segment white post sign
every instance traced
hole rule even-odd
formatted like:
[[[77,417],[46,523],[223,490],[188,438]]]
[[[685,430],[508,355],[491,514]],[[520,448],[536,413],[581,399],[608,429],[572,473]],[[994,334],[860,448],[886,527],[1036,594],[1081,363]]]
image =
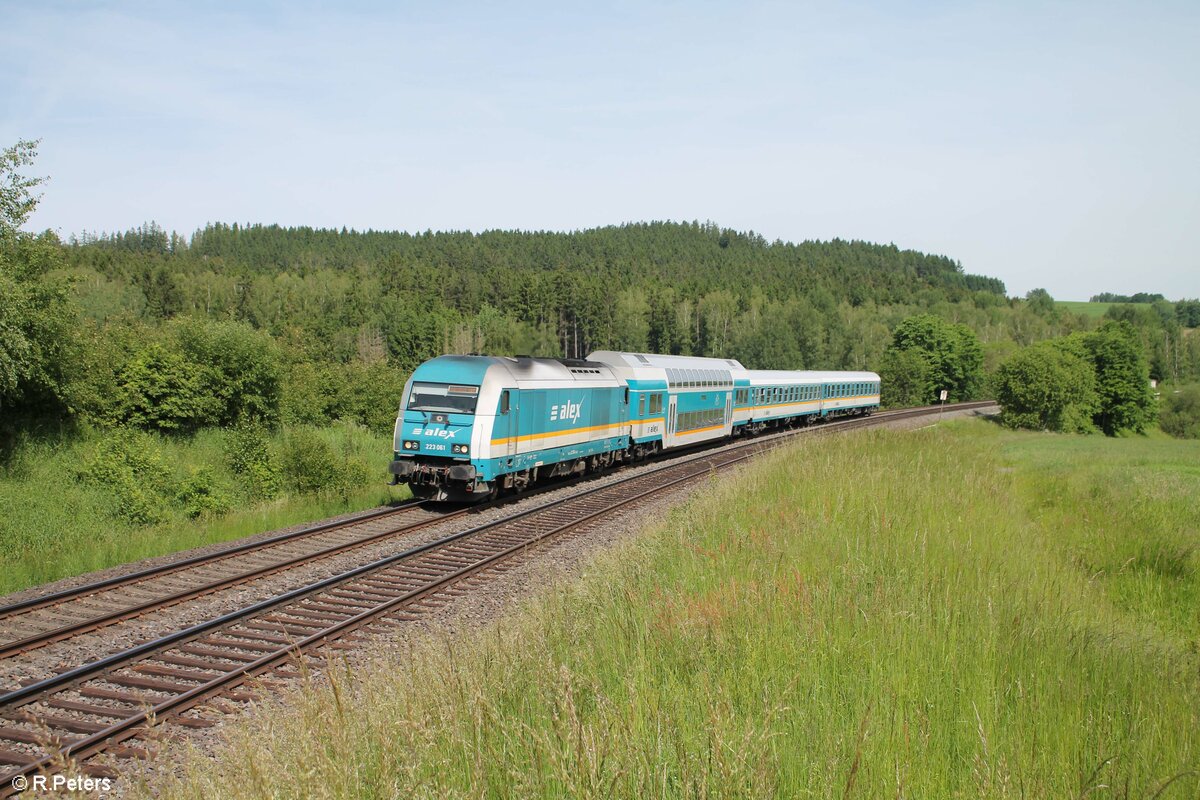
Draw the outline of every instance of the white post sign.
[[[944,389],[940,391],[940,401],[944,403],[948,397],[948,390]]]

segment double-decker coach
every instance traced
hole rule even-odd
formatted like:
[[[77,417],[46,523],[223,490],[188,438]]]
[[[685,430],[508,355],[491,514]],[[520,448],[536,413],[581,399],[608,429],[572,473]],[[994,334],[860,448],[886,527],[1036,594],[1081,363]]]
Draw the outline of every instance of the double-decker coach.
[[[710,358],[602,351],[590,353],[587,360],[606,364],[629,387],[631,434],[635,458],[643,457],[659,450],[690,445],[730,436],[733,431],[735,391],[747,385],[745,368],[737,360]]]

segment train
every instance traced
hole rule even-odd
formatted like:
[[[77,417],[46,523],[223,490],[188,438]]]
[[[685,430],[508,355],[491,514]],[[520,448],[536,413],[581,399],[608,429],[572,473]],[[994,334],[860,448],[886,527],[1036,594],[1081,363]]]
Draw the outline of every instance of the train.
[[[880,406],[880,377],[874,372],[748,370],[735,359],[598,351],[582,359],[541,358],[528,356],[442,355],[420,364],[407,382],[394,429],[394,453],[389,468],[393,484],[407,483],[415,497],[439,501],[476,502],[519,491],[551,478],[580,475],[650,458],[662,452],[809,423],[832,417],[869,414]]]

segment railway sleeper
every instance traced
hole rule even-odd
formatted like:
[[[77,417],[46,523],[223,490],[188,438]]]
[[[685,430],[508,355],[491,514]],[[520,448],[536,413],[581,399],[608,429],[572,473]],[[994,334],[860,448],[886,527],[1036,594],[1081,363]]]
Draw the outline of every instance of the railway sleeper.
[[[204,647],[198,644],[185,644],[175,648],[179,651],[193,655],[205,656],[216,659],[221,659],[244,663],[251,663],[259,659],[257,656],[252,656],[240,653],[232,653],[226,650],[220,650]]]
[[[48,714],[34,714],[30,712],[22,713],[7,713],[0,716],[2,718],[17,722],[24,722],[77,733],[89,734],[104,730],[110,726],[75,718],[71,718]]]
[[[216,677],[218,675],[197,673],[195,669],[187,670],[151,664],[138,664],[132,668],[139,673],[164,677],[173,677],[206,682]],[[219,667],[212,666],[203,668],[213,672],[222,673]]]

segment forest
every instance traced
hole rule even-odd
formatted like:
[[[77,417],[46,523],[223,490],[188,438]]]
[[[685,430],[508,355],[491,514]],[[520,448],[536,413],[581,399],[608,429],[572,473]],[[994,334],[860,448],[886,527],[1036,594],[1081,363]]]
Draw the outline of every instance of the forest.
[[[1084,334],[1107,321],[1124,321],[1134,331],[1151,378],[1179,383],[1200,379],[1200,339],[1190,334],[1200,302],[1114,306],[1100,322],[1072,313],[1040,289],[1011,299],[998,279],[970,274],[953,258],[860,241],[783,242],[705,222],[644,222],[577,231],[395,232],[212,223],[185,237],[150,222],[124,232],[61,236],[22,230],[38,199],[40,179],[24,177],[35,156],[35,143],[23,142],[5,151],[0,252],[0,425],[7,441],[44,422],[132,427],[177,434],[243,422],[321,425],[340,419],[387,432],[407,373],[425,359],[445,352],[579,356],[600,348],[739,358],[749,368],[882,370],[901,391],[892,401],[929,401],[938,388],[950,388],[954,400],[986,395],[999,365],[1023,347],[1048,339]],[[952,366],[928,347],[916,360],[902,356],[915,339],[903,333],[903,322],[928,314],[956,330],[950,337],[968,344],[970,364]]]

